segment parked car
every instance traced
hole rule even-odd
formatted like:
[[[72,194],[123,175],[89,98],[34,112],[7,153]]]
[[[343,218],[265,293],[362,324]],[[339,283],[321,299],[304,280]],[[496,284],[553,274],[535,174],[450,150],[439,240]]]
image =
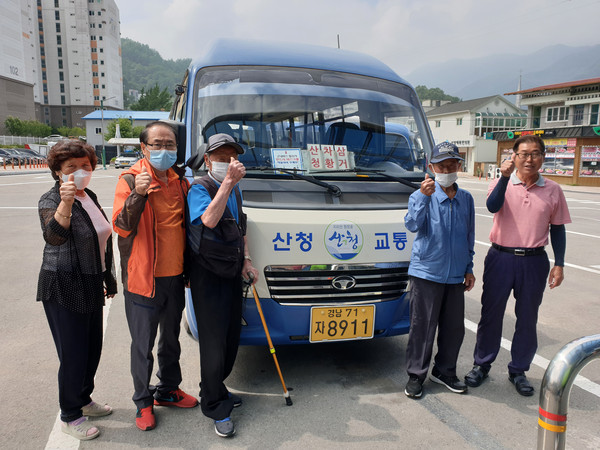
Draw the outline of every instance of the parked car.
[[[120,155],[116,157],[115,162],[115,168],[123,168],[130,167],[136,163],[137,161],[143,157],[139,151],[125,151]]]
[[[17,149],[13,148],[4,148],[3,150],[11,157],[14,164],[19,164],[19,162],[22,164],[26,163],[26,162],[28,158],[25,154],[20,153]]]
[[[5,164],[7,165],[12,163],[13,161],[13,155],[12,155],[4,149],[0,147],[0,162],[1,164]],[[18,164],[18,160],[16,163]]]
[[[41,155],[37,152],[31,149],[22,148],[18,148],[20,149],[16,149],[22,154],[24,154],[30,159],[36,159],[41,161],[45,161],[46,159],[47,158]]]

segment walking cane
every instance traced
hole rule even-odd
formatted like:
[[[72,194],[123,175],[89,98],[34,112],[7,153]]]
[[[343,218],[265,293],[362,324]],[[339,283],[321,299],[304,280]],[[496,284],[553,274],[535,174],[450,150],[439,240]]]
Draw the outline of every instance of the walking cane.
[[[293,403],[288,390],[287,390],[282,374],[276,355],[275,349],[272,343],[264,316],[256,290],[254,286],[250,284],[252,289],[255,301],[262,323],[267,339],[270,351],[273,357],[274,361],[284,392],[284,396],[287,406],[291,406]],[[249,281],[251,284],[252,280],[252,276]]]

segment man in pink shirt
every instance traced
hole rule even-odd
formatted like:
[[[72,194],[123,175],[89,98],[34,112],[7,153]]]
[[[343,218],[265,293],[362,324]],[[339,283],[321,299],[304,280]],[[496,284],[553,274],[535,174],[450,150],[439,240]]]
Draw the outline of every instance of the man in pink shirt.
[[[515,386],[518,393],[524,396],[533,396],[534,389],[525,376],[537,350],[537,335],[536,328],[538,313],[547,280],[551,289],[559,286],[564,278],[563,271],[566,242],[565,224],[572,223],[562,188],[555,182],[544,178],[538,173],[544,161],[545,149],[543,141],[539,136],[525,135],[515,141],[512,155],[501,164],[502,177],[491,183],[486,204],[489,211],[495,213],[490,238],[492,245],[486,257],[484,265],[481,319],[478,326],[473,368],[464,378],[468,386],[477,387],[484,381],[499,351],[502,335],[502,323],[508,299],[512,291],[516,301],[515,308],[516,322],[511,351],[512,360],[508,365],[509,379]],[[550,270],[549,260],[544,248],[548,243],[549,230],[555,261],[554,267]]]

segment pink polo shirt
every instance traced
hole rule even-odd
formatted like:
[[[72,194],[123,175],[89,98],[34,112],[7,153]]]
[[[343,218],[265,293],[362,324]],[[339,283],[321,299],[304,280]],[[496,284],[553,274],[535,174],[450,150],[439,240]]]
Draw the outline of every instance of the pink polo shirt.
[[[549,226],[571,223],[571,219],[563,192],[558,183],[544,178],[540,175],[536,183],[527,188],[513,172],[508,183],[502,208],[494,215],[492,228],[490,234],[490,241],[499,245],[507,247],[528,248],[542,247],[548,244]],[[499,180],[498,179],[489,184],[488,195],[492,192]]]

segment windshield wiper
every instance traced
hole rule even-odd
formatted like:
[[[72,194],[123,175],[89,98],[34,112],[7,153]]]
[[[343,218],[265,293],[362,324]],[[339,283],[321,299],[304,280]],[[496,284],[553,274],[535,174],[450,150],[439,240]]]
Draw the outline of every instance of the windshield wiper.
[[[282,172],[289,175],[294,179],[298,179],[303,180],[316,185],[320,186],[324,188],[334,197],[341,197],[342,192],[338,186],[319,180],[312,176],[305,175],[300,173],[298,169],[275,168],[266,166],[258,166],[254,167],[250,167],[246,168],[247,171],[251,170],[266,171],[271,171]]]
[[[375,174],[380,175],[386,178],[397,182],[412,188],[416,190],[420,189],[420,184],[416,184],[403,178],[393,176],[386,173],[384,169],[368,169],[357,167],[353,169],[331,170],[319,172],[316,172],[320,174],[335,173],[353,173],[358,175],[361,173],[371,173]]]

